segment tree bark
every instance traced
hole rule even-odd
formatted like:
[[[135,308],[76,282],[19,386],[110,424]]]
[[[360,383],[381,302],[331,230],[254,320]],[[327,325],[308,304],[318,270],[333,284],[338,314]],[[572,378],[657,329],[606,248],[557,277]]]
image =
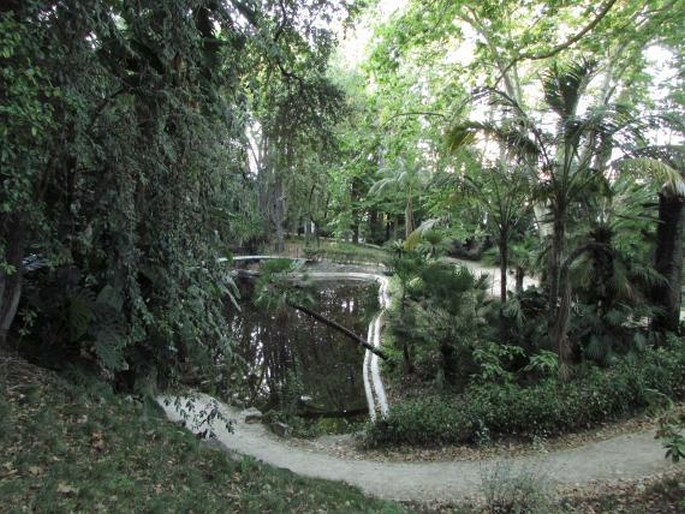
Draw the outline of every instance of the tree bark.
[[[669,331],[678,333],[680,317],[683,251],[683,231],[685,224],[685,198],[679,196],[660,193],[659,198],[659,224],[657,230],[657,243],[655,255],[655,269],[666,279],[665,283],[656,284],[652,290],[652,298],[655,304],[661,308],[662,312],[656,315],[652,321],[652,329],[662,332]]]
[[[555,218],[553,223],[552,240],[548,264],[547,288],[549,301],[552,312],[552,320],[556,315],[556,311],[560,301],[559,295],[560,293],[560,277],[561,273],[562,259],[565,249],[566,227],[565,212],[560,212],[555,214]]]
[[[388,357],[382,350],[375,347],[359,336],[340,324],[304,306],[290,302],[288,302],[288,305],[324,324],[342,333],[352,340],[383,359],[387,361]]]
[[[561,264],[559,268],[559,283],[558,287],[559,295],[559,300],[555,315],[550,327],[549,336],[552,343],[556,343],[557,347],[561,374],[563,379],[568,378],[569,365],[572,355],[572,350],[568,336],[572,301],[572,291],[570,277],[570,270],[571,266],[575,260],[588,250],[592,250],[610,253],[610,248],[603,244],[592,242],[576,248]]]
[[[523,293],[524,288],[524,284],[525,270],[521,266],[517,266],[515,272],[516,284],[515,289],[516,287],[516,293],[519,294]]]
[[[8,345],[8,334],[15,317],[22,291],[23,279],[23,262],[26,240],[25,228],[21,214],[1,215],[0,220],[0,234],[5,243],[5,252],[4,260],[15,269],[10,273],[0,268],[0,350],[5,351],[9,350]]]
[[[500,299],[503,304],[507,301],[507,280],[508,258],[508,245],[506,239],[501,238],[499,242],[500,264]]]
[[[413,204],[411,196],[409,196],[406,203],[405,210],[405,239],[408,239],[410,235],[415,229],[415,225],[413,211]]]

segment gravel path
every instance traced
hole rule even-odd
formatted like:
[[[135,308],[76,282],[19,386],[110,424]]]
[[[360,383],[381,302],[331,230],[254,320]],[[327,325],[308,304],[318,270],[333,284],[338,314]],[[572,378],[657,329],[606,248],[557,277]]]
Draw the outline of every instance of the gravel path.
[[[211,421],[211,428],[219,442],[228,449],[250,456],[277,467],[285,468],[302,475],[346,482],[359,487],[368,494],[393,500],[434,501],[460,501],[467,497],[478,497],[481,486],[481,476],[506,458],[481,461],[412,462],[404,463],[345,459],[308,449],[288,446],[261,424],[247,424],[241,418],[239,411],[220,403],[208,396],[200,394],[190,403],[187,398],[159,399],[160,404],[172,421],[186,420],[186,426],[195,433],[205,430],[208,426],[206,422],[194,422],[188,421],[206,418],[207,412],[214,406],[226,417],[234,421],[232,434],[217,420]],[[650,432],[639,432],[592,443],[576,448],[533,457],[521,457],[509,459],[515,469],[530,469],[553,485],[563,488],[584,486],[592,483],[639,478],[674,468],[665,458],[663,450]]]

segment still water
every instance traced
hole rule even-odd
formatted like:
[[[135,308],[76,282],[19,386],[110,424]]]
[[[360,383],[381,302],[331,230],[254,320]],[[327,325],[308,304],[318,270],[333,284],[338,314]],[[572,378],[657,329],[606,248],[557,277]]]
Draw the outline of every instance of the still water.
[[[249,299],[249,288],[245,288],[241,306],[242,312],[229,314],[233,335],[236,341],[235,351],[241,364],[246,381],[250,403],[264,409],[273,408],[312,413],[327,411],[340,413],[352,411],[367,412],[362,373],[364,350],[358,344],[336,331],[289,307],[280,312],[268,311],[254,306]],[[345,326],[362,337],[366,336],[369,321],[379,309],[376,284],[355,282],[320,282],[314,283],[318,294],[313,309]]]

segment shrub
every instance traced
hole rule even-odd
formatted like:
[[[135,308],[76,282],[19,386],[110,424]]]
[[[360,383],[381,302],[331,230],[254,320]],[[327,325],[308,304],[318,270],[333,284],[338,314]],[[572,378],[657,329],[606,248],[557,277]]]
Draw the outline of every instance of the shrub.
[[[680,345],[647,350],[637,357],[626,357],[610,368],[604,369],[593,366],[580,370],[572,382],[564,382],[556,378],[548,378],[531,387],[522,387],[512,383],[471,385],[462,394],[454,396],[438,395],[398,403],[392,407],[388,416],[371,426],[366,437],[371,446],[407,444],[429,446],[451,443],[459,444],[479,442],[490,437],[512,436],[525,439],[555,435],[589,428],[605,421],[619,419],[648,408],[650,396],[654,390],[676,399],[685,398],[685,384],[681,381],[685,373],[685,349]]]
[[[392,407],[387,417],[379,419],[368,428],[368,442],[372,445],[390,445],[407,444],[419,446],[424,446],[446,444],[454,441],[467,439],[473,434],[475,427],[470,425],[470,421],[460,408],[447,397],[441,396],[434,396],[416,400],[400,403]]]
[[[548,485],[541,470],[525,465],[515,466],[509,461],[498,461],[481,471],[482,492],[485,499],[486,511],[491,514],[516,514],[549,512]]]

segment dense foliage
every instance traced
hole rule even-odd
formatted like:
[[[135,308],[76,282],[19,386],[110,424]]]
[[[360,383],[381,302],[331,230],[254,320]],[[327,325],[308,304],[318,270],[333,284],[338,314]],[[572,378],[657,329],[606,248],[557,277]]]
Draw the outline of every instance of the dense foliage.
[[[684,5],[666,0],[500,1],[406,0],[375,20],[387,6],[370,2],[359,18],[370,34],[368,47],[352,67],[336,51],[335,27],[365,2],[273,0],[257,2],[198,0],[164,2],[113,0],[0,2],[0,65],[0,348],[17,350],[52,367],[84,364],[125,389],[172,382],[181,374],[211,380],[232,359],[224,306],[236,293],[219,257],[269,246],[283,252],[287,232],[304,234],[307,257],[360,258],[351,241],[387,245],[395,298],[387,316],[388,370],[412,376],[425,387],[460,395],[469,390],[485,411],[462,411],[463,437],[481,425],[492,431],[505,431],[495,422],[483,425],[486,414],[507,417],[490,394],[515,403],[538,393],[552,402],[584,397],[577,384],[588,380],[605,392],[608,403],[585,415],[573,403],[561,405],[587,422],[619,414],[621,397],[629,410],[644,404],[640,387],[620,382],[632,355],[663,355],[654,349],[679,327],[685,221],[683,54]],[[484,253],[499,266],[499,299],[488,293],[485,281],[457,266],[450,256],[481,257]],[[550,432],[574,427],[550,414]],[[378,246],[366,250],[363,258],[377,262]],[[346,240],[321,245],[323,234]],[[451,417],[442,401],[431,409]],[[616,389],[609,391],[611,373],[618,373]],[[524,277],[534,277],[535,287],[524,288]],[[591,362],[610,371],[586,371]]]
[[[652,404],[660,393],[681,400],[685,395],[681,378],[685,372],[685,355],[678,341],[674,346],[645,351],[637,356],[622,359],[607,370],[592,366],[585,368],[571,381],[564,381],[555,376],[549,377],[532,386],[491,382],[470,385],[459,395],[446,395],[426,396],[407,400],[392,407],[389,416],[369,428],[368,439],[370,445],[411,445],[430,446],[446,444],[482,444],[494,439],[517,437],[527,439],[549,437],[593,427],[610,420],[618,420],[640,411]]]
[[[682,51],[682,7],[668,2],[495,2],[431,2],[407,1],[375,25],[371,49],[363,68],[371,85],[364,90],[380,119],[370,130],[377,137],[353,139],[367,162],[376,162],[373,184],[360,202],[367,214],[360,233],[375,238],[379,218],[386,225],[385,239],[397,241],[391,267],[395,276],[395,300],[388,317],[387,343],[404,372],[427,387],[459,394],[472,387],[506,383],[535,388],[553,375],[569,381],[590,362],[609,367],[619,359],[663,343],[666,332],[679,330],[684,214],[683,146]],[[474,284],[455,279],[461,272],[440,255],[480,257],[484,251],[499,267],[499,302],[480,294]],[[534,276],[535,287],[524,288],[525,275]],[[362,168],[358,165],[354,177],[360,183]]]
[[[296,2],[267,2],[253,6],[241,2],[181,1],[168,3],[92,0],[85,2],[4,2],[0,30],[0,98],[2,102],[0,224],[1,343],[37,356],[52,367],[75,361],[94,366],[130,387],[137,379],[171,381],[180,368],[210,365],[230,353],[229,337],[222,311],[222,301],[233,292],[216,258],[264,232],[266,220],[259,215],[256,180],[249,174],[247,135],[251,112],[261,112],[261,104],[272,100],[280,105],[262,107],[273,111],[281,133],[295,114],[306,116],[296,127],[289,125],[288,136],[304,138],[323,104],[312,104],[316,98],[338,98],[322,77],[331,43],[330,32],[317,26],[317,17],[330,12],[329,6],[300,5]],[[292,150],[278,145],[281,161]],[[294,108],[293,97],[312,109]],[[24,269],[29,253],[33,264]]]

